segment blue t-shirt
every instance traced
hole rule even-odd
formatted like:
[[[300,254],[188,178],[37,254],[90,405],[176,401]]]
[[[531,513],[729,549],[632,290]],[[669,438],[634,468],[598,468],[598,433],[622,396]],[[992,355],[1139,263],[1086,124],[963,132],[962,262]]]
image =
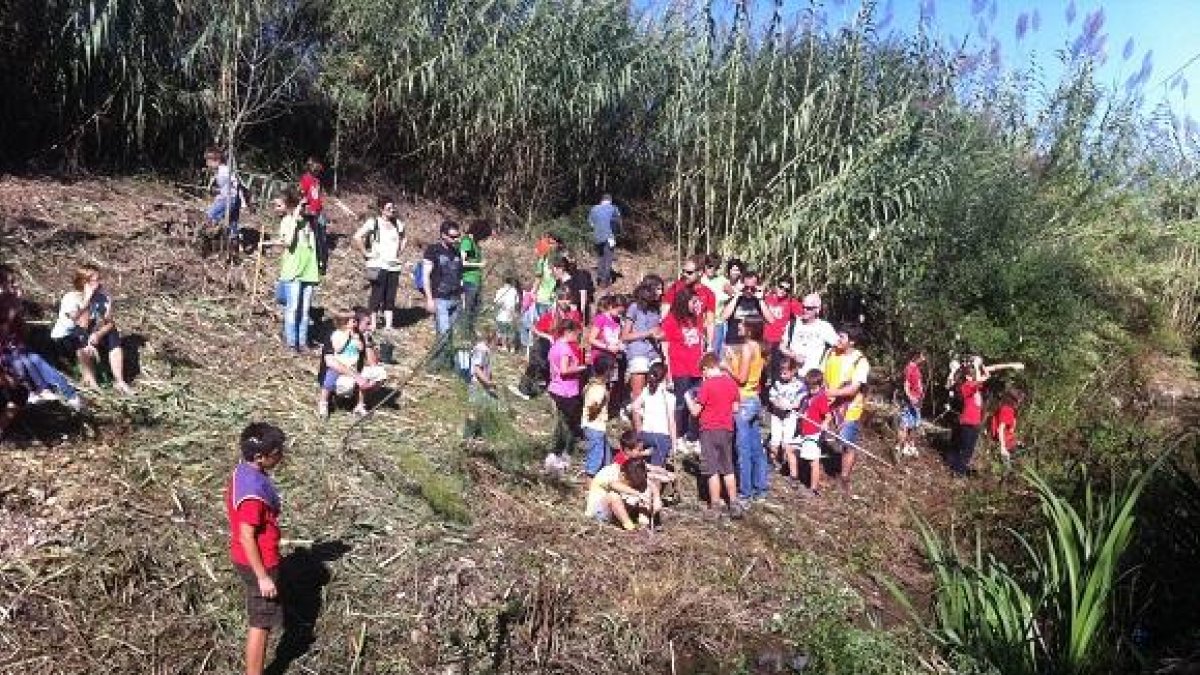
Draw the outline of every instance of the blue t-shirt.
[[[629,307],[626,313],[626,320],[632,322],[632,331],[636,333],[650,330],[661,324],[661,316],[657,310],[644,310],[636,303]],[[650,340],[644,338],[629,342],[626,347],[627,358],[647,358],[651,360],[658,358],[658,351]]]
[[[589,222],[593,229],[594,242],[603,243],[615,236],[614,223],[619,222],[620,214],[616,206],[610,203],[602,203],[592,207],[589,213]]]

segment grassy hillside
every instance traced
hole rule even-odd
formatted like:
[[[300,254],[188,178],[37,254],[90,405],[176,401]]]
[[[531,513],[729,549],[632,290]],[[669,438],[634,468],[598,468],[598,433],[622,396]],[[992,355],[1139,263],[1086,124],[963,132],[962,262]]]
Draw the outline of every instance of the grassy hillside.
[[[458,439],[465,394],[457,384],[412,370],[432,340],[432,324],[417,311],[403,313],[412,324],[384,336],[399,344],[393,382],[406,382],[398,397],[357,429],[345,409],[324,423],[313,414],[316,360],[284,354],[266,282],[252,298],[253,256],[231,265],[200,255],[183,233],[180,214],[198,204],[162,184],[141,180],[57,182],[6,178],[0,185],[3,247],[21,274],[31,299],[48,317],[74,263],[92,260],[105,268],[126,342],[137,347],[136,397],[91,396],[91,412],[79,420],[45,407],[26,417],[0,448],[7,468],[0,480],[0,606],[5,607],[2,668],[10,672],[230,672],[238,661],[243,624],[240,588],[229,564],[221,491],[236,458],[235,437],[247,420],[270,420],[282,426],[293,441],[278,477],[284,498],[284,536],[304,541],[289,548],[291,570],[300,577],[301,626],[290,628],[281,650],[296,660],[290,672],[669,672],[767,672],[800,652],[813,658],[823,672],[917,672],[938,660],[932,648],[908,628],[876,577],[893,579],[919,597],[930,583],[907,522],[906,508],[940,522],[961,491],[927,455],[896,468],[866,463],[855,499],[834,493],[810,502],[779,485],[769,506],[730,526],[701,520],[693,480],[685,480],[685,502],[670,512],[662,530],[628,535],[583,520],[581,487],[540,473],[540,447],[550,427],[548,402],[505,400],[506,426],[491,444],[463,446]],[[334,253],[330,280],[318,292],[322,309],[360,302],[358,259],[342,244]],[[523,266],[528,242],[503,234],[484,242],[487,259],[499,266]],[[419,203],[404,214],[422,242],[445,210]],[[875,416],[867,444],[884,448],[887,417]],[[514,381],[521,364],[506,354],[497,366],[501,382]],[[984,513],[994,507],[981,487],[973,507]],[[263,262],[261,282],[271,279],[276,262]],[[368,198],[349,194],[343,200],[359,209]]]

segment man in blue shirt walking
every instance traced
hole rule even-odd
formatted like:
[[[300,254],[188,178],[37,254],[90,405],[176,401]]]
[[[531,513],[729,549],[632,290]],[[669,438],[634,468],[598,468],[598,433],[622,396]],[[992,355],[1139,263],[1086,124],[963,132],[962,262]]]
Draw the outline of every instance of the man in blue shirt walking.
[[[620,228],[621,218],[619,209],[613,204],[611,195],[603,194],[600,203],[592,207],[589,213],[589,222],[592,226],[597,262],[596,283],[602,288],[606,288],[612,284],[612,265],[616,242],[615,237]]]

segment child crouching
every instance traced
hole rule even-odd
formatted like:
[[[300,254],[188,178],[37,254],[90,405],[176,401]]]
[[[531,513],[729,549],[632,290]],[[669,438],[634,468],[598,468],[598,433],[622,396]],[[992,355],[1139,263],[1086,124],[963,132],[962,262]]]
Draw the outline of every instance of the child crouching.
[[[661,500],[651,486],[645,460],[640,458],[629,459],[622,464],[613,463],[600,470],[590,482],[584,516],[606,524],[616,522],[626,531],[635,530],[643,519],[648,522],[658,514],[662,507]]]

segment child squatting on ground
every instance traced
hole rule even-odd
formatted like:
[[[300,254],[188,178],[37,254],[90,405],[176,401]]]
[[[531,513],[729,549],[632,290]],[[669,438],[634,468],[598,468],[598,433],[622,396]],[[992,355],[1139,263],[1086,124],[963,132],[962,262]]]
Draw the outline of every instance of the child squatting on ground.
[[[241,460],[235,469],[227,486],[225,497],[227,515],[230,527],[230,553],[234,568],[244,584],[248,627],[245,650],[246,675],[259,675],[263,672],[267,643],[270,631],[283,625],[282,602],[278,588],[281,534],[278,522],[281,509],[280,497],[268,473],[282,462],[286,437],[278,427],[267,423],[256,422],[248,425],[240,436]]]

